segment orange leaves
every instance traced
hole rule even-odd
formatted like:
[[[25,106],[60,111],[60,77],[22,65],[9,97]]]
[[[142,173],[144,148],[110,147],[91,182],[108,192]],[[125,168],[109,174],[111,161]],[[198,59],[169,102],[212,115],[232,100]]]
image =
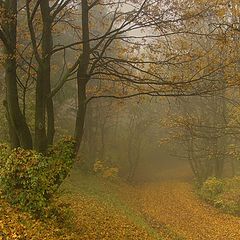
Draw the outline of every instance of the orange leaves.
[[[28,214],[20,212],[17,208],[13,208],[6,202],[2,199],[0,199],[0,206],[1,204],[0,213],[1,218],[0,221],[0,240],[4,239],[5,240],[46,240],[67,240],[74,239],[70,232],[65,232],[61,229],[58,229],[54,222],[48,221],[45,223],[35,220]]]
[[[151,229],[144,221],[139,212],[133,209],[132,205],[135,205],[134,199],[137,199],[134,188],[123,183],[119,182],[116,184],[95,176],[86,176],[78,171],[73,171],[64,188],[69,190],[71,192],[62,197],[62,201],[65,202],[70,203],[72,209],[75,215],[75,228],[74,230],[78,236],[75,240],[98,240],[100,239],[111,240],[115,239],[120,240],[151,240],[155,239],[149,229]],[[98,163],[99,168],[102,164]]]
[[[117,209],[110,205],[102,202],[97,199],[98,198],[86,196],[78,194],[73,195],[69,195],[64,199],[68,202],[70,202],[76,216],[76,226],[79,231],[79,235],[78,240],[91,240],[106,239],[110,240],[114,239],[123,240],[121,239],[138,240],[150,240],[152,239],[145,230],[137,226]]]
[[[104,178],[109,178],[107,179],[115,178],[117,177],[119,170],[117,167],[112,167],[105,165],[107,164],[102,161],[98,160],[97,160],[94,165],[94,172],[99,174]]]
[[[178,182],[174,181],[164,182],[161,184],[156,184],[146,185],[143,187],[139,188],[141,195],[140,199],[141,203],[140,207],[141,207],[146,215],[159,226],[159,231],[163,232],[164,239],[190,239],[194,240],[209,239],[224,240],[226,239],[231,240],[240,239],[240,233],[239,226],[240,220],[234,217],[226,215],[202,202],[194,192],[190,184],[183,182]],[[175,238],[177,234],[179,238]]]
[[[218,9],[218,11],[216,13],[218,17],[222,18],[226,15],[227,11],[227,9],[223,8],[222,8]]]

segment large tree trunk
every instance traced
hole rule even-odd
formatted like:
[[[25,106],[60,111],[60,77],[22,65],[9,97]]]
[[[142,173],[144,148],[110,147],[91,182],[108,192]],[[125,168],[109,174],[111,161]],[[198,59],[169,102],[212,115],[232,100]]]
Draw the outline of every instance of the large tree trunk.
[[[48,145],[52,145],[54,136],[54,117],[53,102],[51,96],[51,54],[53,45],[52,34],[52,18],[50,12],[49,0],[41,0],[40,6],[43,24],[42,45],[42,58],[39,64],[38,75],[36,89],[36,102],[35,125],[35,149],[40,152],[45,153],[47,149]],[[46,123],[46,116],[47,117],[47,125]],[[46,124],[48,129],[46,131]]]
[[[32,148],[32,139],[30,131],[25,119],[20,109],[18,97],[17,80],[17,75],[16,52],[17,18],[16,19],[17,13],[17,0],[9,0],[5,2],[6,9],[10,16],[11,16],[11,20],[6,23],[3,27],[5,31],[5,36],[6,34],[8,44],[5,48],[5,52],[7,56],[5,63],[5,71],[6,93],[6,106],[8,119],[11,142],[12,147],[18,147],[18,145],[24,148],[28,149]]]
[[[35,149],[40,152],[46,152],[48,145],[53,145],[54,131],[54,118],[53,103],[52,98],[49,97],[50,93],[50,59],[47,59],[40,65],[38,71],[38,75],[36,87],[36,101],[35,124]],[[47,117],[47,125],[46,122],[46,115]],[[47,133],[46,130],[46,125],[47,127]]]
[[[19,139],[17,135],[17,132],[16,132],[14,127],[11,122],[8,108],[7,101],[3,101],[5,102],[3,103],[5,107],[6,111],[6,117],[8,124],[9,134],[9,138],[11,146],[11,148],[16,148],[20,147],[20,144]]]

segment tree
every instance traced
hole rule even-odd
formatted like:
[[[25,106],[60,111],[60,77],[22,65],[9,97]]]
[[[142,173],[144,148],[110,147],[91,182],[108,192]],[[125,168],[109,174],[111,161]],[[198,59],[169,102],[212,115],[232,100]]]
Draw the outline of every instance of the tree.
[[[3,12],[3,17],[2,15],[1,22],[0,37],[2,42],[4,46],[5,58],[5,64],[4,62],[5,70],[6,94],[6,100],[3,102],[6,108],[6,112],[9,128],[9,133],[12,147],[14,148],[20,146],[24,148],[32,148],[32,140],[29,128],[23,115],[20,109],[18,97],[17,78],[17,68],[16,55],[17,33],[17,8],[18,4],[17,1],[11,0],[5,1],[0,1],[0,7]]]
[[[94,99],[106,98],[119,99],[125,99],[143,95],[155,97],[196,96],[209,94],[213,91],[217,91],[221,86],[214,84],[214,76],[224,70],[233,68],[236,60],[232,55],[219,65],[218,58],[214,57],[218,54],[211,49],[203,49],[195,40],[202,42],[204,38],[218,40],[220,30],[216,27],[206,30],[206,24],[199,28],[200,24],[205,20],[211,6],[214,12],[220,12],[216,2],[204,5],[195,1],[188,1],[189,10],[185,10],[181,1],[160,1],[156,0],[122,1],[117,0],[105,1],[98,0],[94,1],[86,0],[79,2],[71,0],[39,1],[25,0],[16,15],[20,13],[27,16],[28,34],[30,41],[26,46],[31,54],[18,53],[20,58],[31,70],[36,72],[36,77],[30,76],[35,82],[35,117],[34,146],[36,150],[45,153],[48,146],[52,144],[55,130],[54,121],[54,110],[53,99],[68,81],[76,80],[77,90],[77,103],[74,135],[76,142],[76,154],[79,150],[82,141],[86,116],[87,104]],[[53,61],[58,56],[63,56],[62,73],[58,75],[58,82],[53,77]],[[72,42],[68,42],[63,39],[66,33],[56,32],[57,27],[67,26],[74,35]],[[67,60],[66,55],[71,55],[71,61]],[[13,118],[10,110],[9,119]],[[81,21],[76,19],[81,15]],[[6,42],[2,36],[2,43]],[[226,75],[230,79],[232,74]],[[215,59],[207,62],[206,59]],[[53,87],[53,78],[56,83]],[[26,95],[25,89],[22,95]],[[19,63],[19,68],[23,69]]]

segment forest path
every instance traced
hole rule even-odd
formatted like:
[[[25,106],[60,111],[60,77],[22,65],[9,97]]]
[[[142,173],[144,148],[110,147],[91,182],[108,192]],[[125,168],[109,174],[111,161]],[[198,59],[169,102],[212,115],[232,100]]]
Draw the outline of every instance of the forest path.
[[[138,191],[141,210],[153,225],[162,235],[163,239],[180,240],[180,239],[195,240],[240,240],[240,218],[225,214],[221,212],[200,200],[195,192],[191,183],[184,179],[172,180],[163,179],[160,183],[149,183],[139,187]]]

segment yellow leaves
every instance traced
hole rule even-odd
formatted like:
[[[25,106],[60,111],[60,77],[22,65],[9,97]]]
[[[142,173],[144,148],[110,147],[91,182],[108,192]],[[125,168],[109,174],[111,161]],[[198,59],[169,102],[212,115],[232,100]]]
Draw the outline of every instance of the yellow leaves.
[[[119,170],[117,167],[110,167],[105,165],[107,164],[102,161],[98,160],[97,160],[94,165],[93,169],[95,173],[99,173],[103,178],[113,178],[117,177]]]
[[[97,198],[76,194],[73,196],[67,196],[65,200],[71,203],[71,205],[74,210],[76,217],[76,226],[81,232],[76,240],[93,240],[104,239],[108,240],[117,239],[121,240],[125,239],[134,240],[151,240],[152,238],[148,235],[146,231],[136,226],[123,214],[116,208],[106,203],[101,202]]]
[[[217,209],[211,207],[200,200],[193,190],[191,185],[189,183],[173,181],[165,181],[160,184],[145,184],[147,185],[138,188],[140,194],[139,199],[141,203],[140,207],[156,226],[159,226],[159,231],[162,232],[164,239],[182,239],[199,240],[203,239],[220,240],[226,240],[224,239],[233,240],[240,239],[240,231],[239,229],[240,219],[220,213]],[[175,174],[179,174],[177,171]],[[179,238],[176,237],[177,234]]]
[[[94,172],[98,172],[103,170],[104,169],[103,162],[99,160],[97,160],[94,165]]]
[[[2,6],[4,5],[0,5],[0,22],[1,26],[5,24],[11,23],[11,22],[16,20],[16,15],[10,13],[6,11],[7,10],[3,7]]]
[[[223,18],[226,14],[226,9],[225,8],[221,8],[217,10],[216,15],[221,18]]]
[[[233,144],[229,144],[231,145],[228,145],[227,154],[230,156],[234,158],[239,159],[240,155],[240,151],[237,145]]]
[[[55,218],[45,218],[44,221],[34,219],[30,214],[22,212],[17,208],[12,206],[8,203],[2,198],[0,196],[0,237],[3,237],[3,240],[16,240],[14,239],[21,240],[73,240],[78,239],[74,233],[66,226],[62,223],[57,222]],[[60,217],[63,219],[63,216]]]
[[[103,177],[105,178],[109,178],[116,177],[119,171],[119,169],[115,167],[110,168],[106,169],[103,173]]]
[[[134,188],[122,182],[118,182],[118,185],[102,179],[102,178],[94,176],[86,176],[77,171],[73,171],[65,186],[71,193],[65,195],[61,198],[63,202],[71,204],[71,208],[74,212],[75,217],[74,230],[78,235],[77,240],[101,240],[99,239],[111,240],[115,239],[120,240],[148,240],[159,239],[153,237],[148,228],[140,212],[136,211],[131,207],[136,205],[134,200],[137,199]]]

